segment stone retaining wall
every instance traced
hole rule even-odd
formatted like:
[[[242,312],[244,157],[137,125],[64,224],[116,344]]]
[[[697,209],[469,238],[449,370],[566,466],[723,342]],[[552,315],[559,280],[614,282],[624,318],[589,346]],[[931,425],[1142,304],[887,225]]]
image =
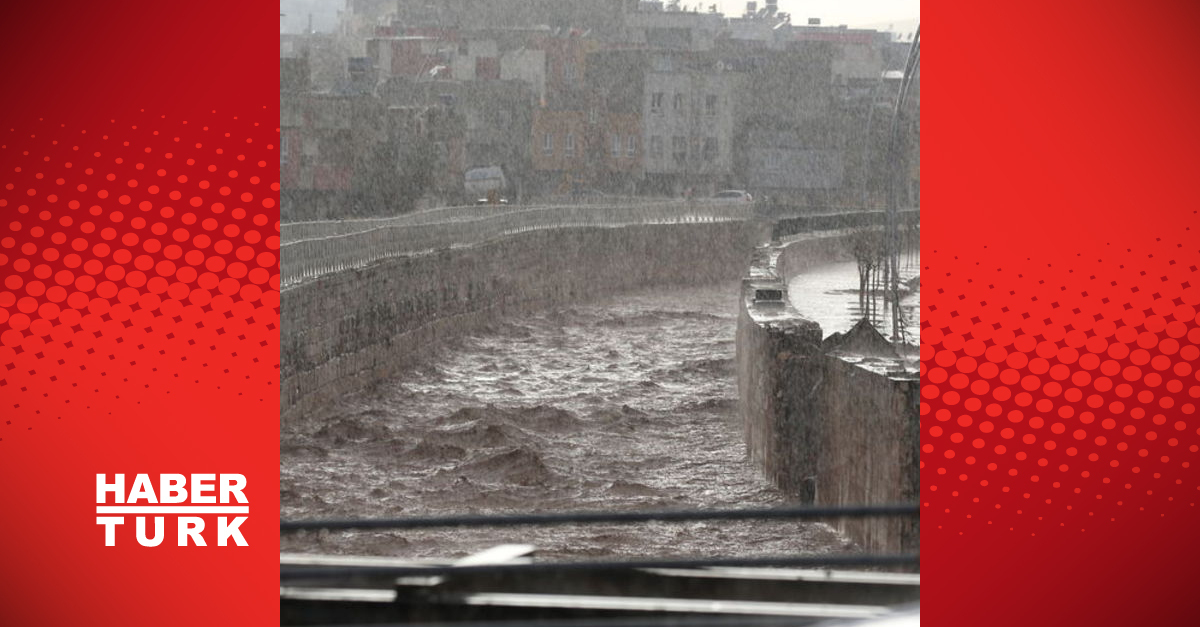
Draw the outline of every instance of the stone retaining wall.
[[[282,293],[281,410],[284,421],[316,410],[338,396],[388,378],[417,361],[445,339],[461,337],[502,316],[639,289],[702,284],[737,280],[755,246],[767,238],[768,224],[744,221],[726,223],[646,225],[611,228],[569,228],[527,232],[484,244],[389,260],[360,270],[346,270],[287,289]]]
[[[737,335],[737,367],[741,417],[745,430],[748,453],[774,483],[803,502],[824,505],[888,504],[917,501],[919,493],[919,380],[917,374],[890,374],[879,363],[865,368],[857,357],[828,353],[822,346],[823,331],[816,322],[802,318],[788,302],[755,302],[758,290],[785,290],[789,279],[818,264],[850,258],[845,235],[810,236],[782,245],[765,246],[756,252],[749,276],[744,279]],[[919,545],[919,520],[887,518],[840,522],[839,528],[867,550],[898,551],[916,550]]]

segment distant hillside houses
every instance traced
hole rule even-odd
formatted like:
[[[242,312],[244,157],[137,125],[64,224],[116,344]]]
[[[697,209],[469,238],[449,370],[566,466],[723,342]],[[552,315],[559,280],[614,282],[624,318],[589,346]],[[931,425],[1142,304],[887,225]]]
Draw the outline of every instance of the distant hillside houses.
[[[899,122],[909,136],[900,154],[887,154],[886,141],[909,44],[881,31],[798,24],[772,6],[739,16],[672,10],[669,4],[631,0],[450,0],[443,2],[347,0],[331,33],[281,34],[281,156],[284,216],[295,219],[405,212],[420,206],[474,202],[463,176],[473,168],[498,168],[504,173],[504,195],[512,202],[534,202],[590,195],[677,197],[710,195],[720,189],[746,189],[757,196],[804,206],[882,206],[887,159],[902,159],[907,189],[919,189],[919,73]]]

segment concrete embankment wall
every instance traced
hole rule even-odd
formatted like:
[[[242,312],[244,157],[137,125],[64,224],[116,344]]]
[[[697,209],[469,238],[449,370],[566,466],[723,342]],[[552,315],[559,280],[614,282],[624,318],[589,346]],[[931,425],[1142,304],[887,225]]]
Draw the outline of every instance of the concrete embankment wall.
[[[916,501],[919,493],[919,382],[916,375],[889,375],[857,364],[855,358],[827,353],[822,347],[822,330],[816,322],[802,318],[790,305],[754,303],[755,289],[780,289],[795,275],[830,260],[849,259],[847,237],[833,236],[811,238],[758,250],[750,274],[744,281],[737,335],[737,371],[741,412],[749,455],[774,483],[803,502],[825,505],[885,504]],[[866,549],[890,551],[917,550],[919,543],[919,523],[916,519],[884,518],[842,521],[838,527]]]
[[[754,247],[768,238],[769,225],[754,221],[698,224],[641,225],[616,228],[568,228],[533,231],[474,246],[390,260],[362,269],[339,272],[287,289],[282,294],[281,414],[284,421],[308,415],[341,395],[366,388],[413,364],[444,340],[461,337],[502,316],[638,289],[736,280],[744,270]]]

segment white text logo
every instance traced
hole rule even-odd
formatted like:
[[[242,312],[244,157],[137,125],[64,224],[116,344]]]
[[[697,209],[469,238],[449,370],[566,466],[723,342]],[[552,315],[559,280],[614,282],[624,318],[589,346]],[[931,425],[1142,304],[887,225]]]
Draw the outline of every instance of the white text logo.
[[[142,546],[152,547],[161,545],[165,538],[165,518],[170,517],[176,520],[176,540],[178,546],[208,546],[204,536],[207,516],[216,516],[215,539],[217,546],[227,546],[231,540],[237,546],[249,546],[239,528],[248,518],[248,501],[243,493],[247,483],[243,474],[184,474],[160,474],[156,484],[148,474],[139,474],[127,485],[124,474],[115,474],[110,481],[105,473],[96,475],[97,524],[104,526],[105,546],[116,546],[118,527],[126,523],[125,515],[136,515],[134,523],[137,542]],[[147,530],[147,521],[153,522],[153,532]]]

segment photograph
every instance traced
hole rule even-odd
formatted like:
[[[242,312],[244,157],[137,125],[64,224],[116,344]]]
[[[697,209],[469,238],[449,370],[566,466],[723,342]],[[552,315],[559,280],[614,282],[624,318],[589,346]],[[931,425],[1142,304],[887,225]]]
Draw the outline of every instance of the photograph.
[[[872,619],[919,623],[920,3],[686,5],[678,2],[537,0],[425,1],[281,1],[280,68],[280,413],[281,623],[292,625],[448,621],[594,621],[586,624],[837,624]]]

